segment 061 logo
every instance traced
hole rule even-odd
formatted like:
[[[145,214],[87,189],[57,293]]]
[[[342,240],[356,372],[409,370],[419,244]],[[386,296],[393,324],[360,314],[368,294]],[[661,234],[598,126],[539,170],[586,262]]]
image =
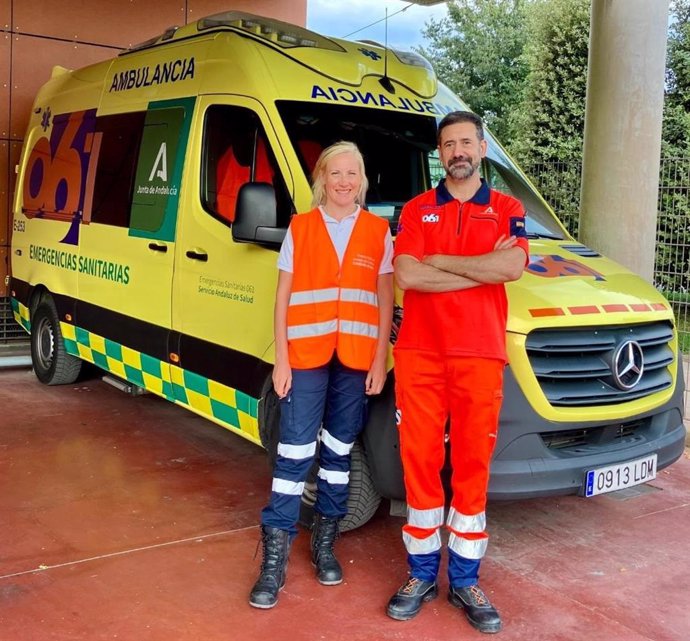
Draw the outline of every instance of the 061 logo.
[[[23,212],[28,219],[36,217],[59,221],[70,222],[71,226],[62,242],[77,245],[79,222],[89,223],[92,191],[87,190],[87,185],[92,184],[102,133],[95,133],[95,109],[86,111],[62,114],[54,117],[50,137],[43,136],[34,141],[26,165],[27,177],[23,185]],[[49,126],[50,118],[44,118],[44,126]]]

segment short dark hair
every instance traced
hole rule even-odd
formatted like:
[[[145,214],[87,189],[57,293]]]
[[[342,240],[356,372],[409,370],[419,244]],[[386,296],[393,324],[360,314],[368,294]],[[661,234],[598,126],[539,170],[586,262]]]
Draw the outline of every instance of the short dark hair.
[[[482,119],[476,113],[469,111],[454,111],[449,113],[439,122],[437,133],[437,144],[440,144],[442,130],[446,127],[454,124],[468,122],[474,124],[476,129],[478,138],[480,141],[484,139],[484,132]]]

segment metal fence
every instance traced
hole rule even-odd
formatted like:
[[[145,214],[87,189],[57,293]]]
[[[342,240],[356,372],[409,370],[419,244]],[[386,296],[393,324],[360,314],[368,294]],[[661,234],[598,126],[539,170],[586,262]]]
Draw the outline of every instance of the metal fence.
[[[657,238],[654,275],[654,285],[681,311],[690,303],[690,157],[676,158],[662,158],[661,164],[656,234]],[[546,163],[527,165],[523,168],[573,236],[577,238],[579,214],[581,163]],[[684,332],[687,324],[683,323]]]

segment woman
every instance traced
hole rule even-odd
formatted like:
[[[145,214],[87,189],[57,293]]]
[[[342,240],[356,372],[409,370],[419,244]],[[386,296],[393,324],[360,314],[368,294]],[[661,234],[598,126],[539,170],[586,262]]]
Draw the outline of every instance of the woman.
[[[347,513],[350,452],[361,427],[366,395],[379,394],[385,382],[388,345],[393,306],[392,243],[388,222],[361,208],[368,187],[362,155],[354,143],[341,141],[323,150],[313,171],[313,210],[293,218],[278,259],[279,274],[275,307],[275,363],[272,381],[281,406],[280,433],[270,501],[262,512],[263,560],[260,575],[250,594],[250,605],[264,609],[273,607],[285,582],[289,546],[296,535],[302,491],[320,440],[314,523],[311,540],[311,554],[318,582],[330,586],[342,582],[342,570],[333,552],[339,519]]]

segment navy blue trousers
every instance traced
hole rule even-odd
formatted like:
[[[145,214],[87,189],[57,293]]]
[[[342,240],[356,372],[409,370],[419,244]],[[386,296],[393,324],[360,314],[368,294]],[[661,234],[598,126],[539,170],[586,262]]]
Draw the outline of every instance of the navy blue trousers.
[[[480,559],[467,559],[448,549],[448,576],[450,586],[456,588],[472,586],[478,584],[480,563]],[[436,581],[441,561],[441,550],[433,553],[425,554],[408,554],[408,562],[410,569],[410,576],[427,581]]]
[[[262,510],[261,521],[263,525],[288,531],[293,537],[297,531],[301,497],[307,476],[317,455],[319,463],[315,511],[328,518],[340,518],[346,514],[349,491],[350,453],[355,440],[362,428],[365,403],[365,384],[367,372],[346,367],[335,356],[327,365],[312,369],[292,369],[292,390],[281,400],[280,435],[269,504]]]

